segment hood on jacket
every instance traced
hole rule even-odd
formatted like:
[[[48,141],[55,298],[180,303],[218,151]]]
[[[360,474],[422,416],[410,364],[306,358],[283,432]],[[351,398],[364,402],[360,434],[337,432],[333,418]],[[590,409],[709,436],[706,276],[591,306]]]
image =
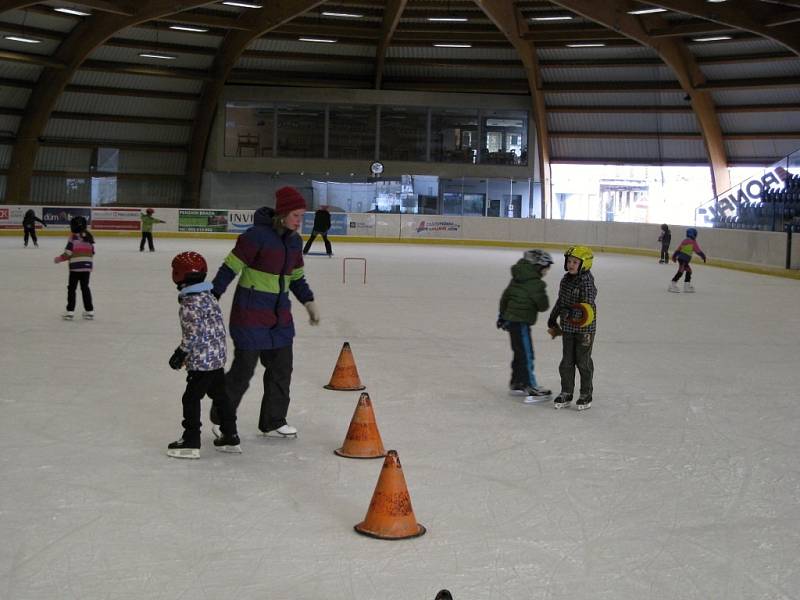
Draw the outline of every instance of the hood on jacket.
[[[540,267],[531,263],[523,258],[519,260],[516,264],[511,267],[511,271],[512,277],[515,281],[522,282],[534,279],[541,279],[541,272]]]
[[[273,208],[264,206],[258,209],[254,214],[254,225],[258,226],[261,225],[271,226],[273,219],[275,213]]]

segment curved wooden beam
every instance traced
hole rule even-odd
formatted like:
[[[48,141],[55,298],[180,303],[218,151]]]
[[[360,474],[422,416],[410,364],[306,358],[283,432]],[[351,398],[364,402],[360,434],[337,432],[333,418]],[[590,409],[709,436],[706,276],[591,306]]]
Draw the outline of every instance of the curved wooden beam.
[[[55,61],[64,64],[63,68],[44,68],[29,97],[24,116],[19,125],[9,167],[5,199],[6,203],[29,203],[34,164],[42,134],[59,97],[82,64],[90,54],[118,31],[152,19],[175,13],[176,9],[174,0],[149,0],[142,3],[133,17],[110,13],[96,13],[82,20],[62,43],[51,58]],[[184,0],[180,5],[180,11],[209,4],[209,0]]]
[[[376,52],[374,89],[381,89],[386,57],[386,53],[393,35],[399,23],[402,14],[407,4],[407,0],[390,0],[385,7],[380,40],[378,44]]]
[[[762,2],[754,0],[741,0],[730,5],[719,3],[710,4],[697,2],[693,0],[642,0],[648,4],[685,14],[730,27],[747,31],[774,41],[780,44],[800,56],[800,34],[792,19],[786,23],[782,23],[779,17],[783,13],[772,10]]]
[[[219,99],[229,76],[239,58],[253,40],[323,3],[326,0],[276,0],[269,3],[269,6],[240,17],[240,21],[248,24],[250,28],[246,31],[238,30],[227,32],[211,70],[212,78],[205,85],[196,111],[186,169],[186,183],[182,205],[191,207],[197,206],[199,202],[203,168],[208,141]]]
[[[689,96],[704,139],[711,169],[713,194],[729,189],[730,185],[726,152],[721,128],[711,93],[700,88],[706,85],[706,80],[694,57],[682,41],[674,38],[654,38],[647,33],[644,24],[648,23],[663,28],[664,20],[654,15],[643,18],[631,15],[626,12],[641,6],[627,0],[608,0],[604,3],[593,0],[552,0],[553,3],[613,29],[655,50],[667,66],[671,68],[683,89]]]
[[[535,43],[529,39],[523,39],[530,36],[530,30],[526,20],[519,10],[506,0],[475,0],[476,3],[516,49],[525,69],[532,102],[532,114],[536,129],[536,138],[538,162],[542,197],[542,217],[548,217],[551,209],[551,191],[550,138],[547,120],[547,112],[540,68]]]

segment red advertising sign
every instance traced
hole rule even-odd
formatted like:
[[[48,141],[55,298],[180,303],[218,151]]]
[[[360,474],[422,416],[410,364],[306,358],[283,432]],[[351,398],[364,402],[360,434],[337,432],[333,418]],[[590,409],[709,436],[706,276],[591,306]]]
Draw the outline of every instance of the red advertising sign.
[[[91,225],[93,230],[139,231],[141,224],[139,209],[109,208],[93,208],[92,212]]]

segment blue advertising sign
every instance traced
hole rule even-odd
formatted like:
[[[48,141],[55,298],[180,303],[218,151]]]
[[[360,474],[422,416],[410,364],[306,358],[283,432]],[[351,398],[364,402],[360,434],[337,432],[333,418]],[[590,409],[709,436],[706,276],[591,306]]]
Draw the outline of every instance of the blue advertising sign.
[[[327,233],[330,235],[347,235],[348,231],[348,219],[346,213],[340,213],[331,213],[331,228]],[[302,234],[309,234],[313,231],[314,213],[310,211],[305,211],[302,226]]]
[[[42,210],[42,219],[48,226],[65,227],[69,227],[70,220],[74,217],[79,216],[86,218],[88,224],[91,226],[91,208],[63,207],[48,207],[44,206]]]

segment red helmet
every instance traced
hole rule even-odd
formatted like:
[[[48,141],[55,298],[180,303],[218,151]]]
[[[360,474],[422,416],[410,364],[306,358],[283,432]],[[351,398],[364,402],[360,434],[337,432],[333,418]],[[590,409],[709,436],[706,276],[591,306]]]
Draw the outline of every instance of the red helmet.
[[[150,215],[154,213],[154,209],[152,208],[147,208],[145,212],[149,215]]]
[[[188,278],[197,281],[202,281],[207,273],[207,264],[203,256],[196,252],[192,251],[177,254],[172,261],[172,279],[174,283],[179,284],[185,282]]]

